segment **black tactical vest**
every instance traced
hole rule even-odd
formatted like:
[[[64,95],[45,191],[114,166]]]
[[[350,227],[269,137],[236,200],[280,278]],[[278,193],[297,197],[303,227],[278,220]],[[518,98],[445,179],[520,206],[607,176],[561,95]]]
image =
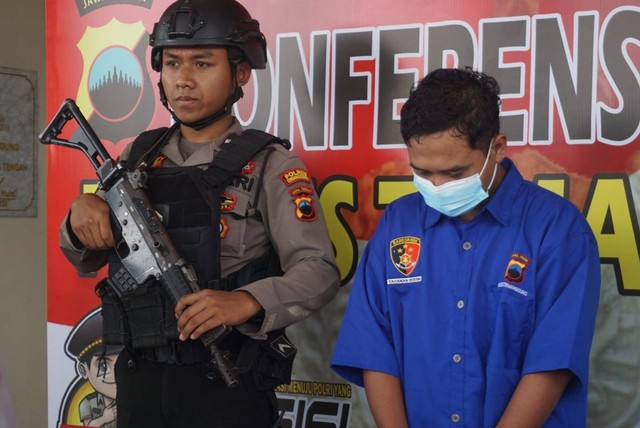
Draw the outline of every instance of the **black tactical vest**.
[[[207,170],[193,167],[147,168],[146,193],[161,218],[179,254],[195,268],[200,287],[225,290],[229,291],[258,279],[282,274],[275,251],[271,251],[268,255],[251,263],[228,278],[221,278],[220,259],[220,197],[229,182],[251,158],[270,143],[283,141],[261,131],[247,131],[230,143],[226,143]],[[119,298],[109,288],[104,281],[97,285],[97,292],[103,301],[104,337],[105,343],[123,344],[134,349],[147,349],[148,358],[159,361],[178,364],[189,363],[207,358],[208,353],[200,341],[178,342],[177,326],[173,307],[157,279],[151,279],[132,293]],[[133,144],[130,158],[136,162],[143,156],[147,165],[151,165],[163,143],[161,136],[168,137],[171,133],[164,128],[143,133]],[[239,345],[238,341],[242,335],[235,333],[223,341],[222,347],[236,355]],[[113,277],[123,266],[116,253],[112,252],[109,262],[109,275]]]

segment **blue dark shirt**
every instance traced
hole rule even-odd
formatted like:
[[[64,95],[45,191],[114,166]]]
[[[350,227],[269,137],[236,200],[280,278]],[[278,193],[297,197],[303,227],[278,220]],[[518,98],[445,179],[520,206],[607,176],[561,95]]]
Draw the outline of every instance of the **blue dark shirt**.
[[[494,427],[504,411],[521,377],[534,372],[568,369],[575,375],[544,427],[582,427],[586,425],[588,366],[600,288],[600,266],[596,240],[583,215],[567,200],[523,179],[511,161],[506,159],[501,163],[507,172],[496,193],[469,223],[445,216],[427,206],[418,192],[408,195],[389,204],[361,258],[332,360],[332,369],[349,381],[361,386],[363,369],[386,373],[400,378],[403,386],[406,411],[410,427]]]

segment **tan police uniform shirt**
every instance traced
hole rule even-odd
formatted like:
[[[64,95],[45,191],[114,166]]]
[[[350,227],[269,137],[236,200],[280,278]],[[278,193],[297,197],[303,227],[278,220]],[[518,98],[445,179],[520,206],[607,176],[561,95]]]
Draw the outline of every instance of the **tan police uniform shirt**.
[[[339,274],[322,210],[310,177],[298,156],[277,144],[264,149],[245,165],[239,178],[225,189],[225,197],[221,204],[221,266],[223,278],[266,254],[272,244],[279,256],[284,276],[264,278],[239,288],[252,294],[264,308],[265,316],[262,325],[245,324],[237,327],[240,331],[255,338],[264,338],[267,332],[290,325],[305,318],[324,306],[336,295],[339,285]],[[176,132],[162,149],[155,161],[155,167],[195,166],[206,168],[229,136],[242,133],[242,128],[237,121],[222,136],[210,143],[205,143],[185,160],[179,149],[180,131]],[[60,229],[60,246],[67,259],[82,272],[95,271],[106,264],[107,252],[77,248],[73,245],[65,218]],[[255,202],[260,174],[264,174],[257,206]],[[132,149],[130,144],[122,153],[122,159],[126,159]],[[271,154],[265,166],[266,153],[273,149]],[[257,211],[259,216],[253,215]]]

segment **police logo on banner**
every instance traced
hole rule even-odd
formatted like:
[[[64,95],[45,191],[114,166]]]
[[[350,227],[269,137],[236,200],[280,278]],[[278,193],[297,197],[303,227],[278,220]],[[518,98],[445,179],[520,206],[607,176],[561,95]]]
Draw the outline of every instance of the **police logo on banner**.
[[[85,113],[91,126],[100,137],[115,144],[122,140],[136,136],[141,129],[145,129],[151,121],[155,107],[155,91],[146,68],[147,34],[142,21],[130,24],[124,23],[114,18],[102,27],[88,27],[77,45],[83,57],[83,70],[76,97],[77,104]]]
[[[390,254],[394,267],[401,273],[406,276],[410,275],[414,270],[417,264],[420,252],[421,243],[419,238],[408,236],[394,239],[390,243]]]

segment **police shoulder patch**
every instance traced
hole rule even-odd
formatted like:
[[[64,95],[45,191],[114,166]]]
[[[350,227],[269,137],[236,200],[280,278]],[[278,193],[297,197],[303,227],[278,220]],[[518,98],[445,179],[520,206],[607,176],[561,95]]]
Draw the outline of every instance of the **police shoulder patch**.
[[[311,180],[307,171],[303,169],[299,168],[295,168],[284,172],[279,178],[288,186],[292,185],[299,182],[304,182],[311,183]]]
[[[293,197],[297,197],[297,196],[305,194],[308,195],[313,195],[313,188],[312,188],[308,186],[299,186],[289,190],[289,194]]]
[[[303,221],[310,222],[316,220],[316,215],[313,198],[308,194],[303,193],[294,197],[293,201],[295,205],[295,215],[298,220]]]

